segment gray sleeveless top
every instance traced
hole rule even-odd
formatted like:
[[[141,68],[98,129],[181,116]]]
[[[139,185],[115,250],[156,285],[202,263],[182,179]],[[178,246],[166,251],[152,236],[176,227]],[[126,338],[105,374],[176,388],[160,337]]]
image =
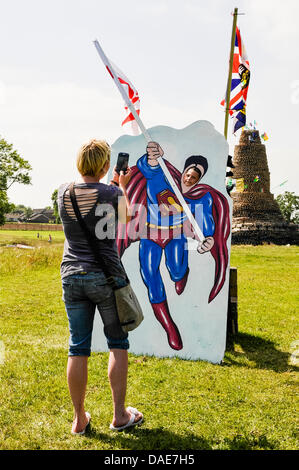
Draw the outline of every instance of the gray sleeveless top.
[[[118,199],[122,194],[121,190],[115,186],[98,183],[76,183],[74,187],[77,201],[81,214],[87,226],[91,232],[96,235],[99,253],[105,260],[109,267],[110,275],[126,278],[125,272],[120,261],[115,240],[116,236],[118,213],[117,214],[118,203]],[[64,278],[70,275],[82,272],[102,272],[101,266],[95,259],[93,252],[88,243],[74,213],[68,190],[70,183],[67,183],[60,186],[58,190],[58,205],[59,213],[63,226],[65,238],[63,257],[61,264],[61,277]]]

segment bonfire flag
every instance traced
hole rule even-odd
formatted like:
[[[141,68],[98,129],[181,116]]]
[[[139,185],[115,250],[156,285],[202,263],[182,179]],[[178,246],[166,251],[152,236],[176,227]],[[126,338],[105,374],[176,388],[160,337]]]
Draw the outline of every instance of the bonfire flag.
[[[268,136],[265,131],[261,136],[264,141],[267,141],[268,140]]]
[[[233,134],[240,128],[246,126],[246,105],[249,81],[250,81],[250,70],[249,63],[245,49],[245,47],[240,34],[240,30],[236,27],[235,45],[234,49],[232,73],[231,89],[229,107],[229,113],[233,119]],[[226,106],[225,99],[221,101],[221,105]]]
[[[118,87],[124,98],[124,93],[129,100],[130,104],[135,110],[138,115],[140,114],[140,99],[138,93],[136,89],[130,81],[120,69],[111,61],[107,57],[104,53],[97,40],[93,42],[107,70],[114,81]],[[125,104],[126,118],[123,120],[122,125],[129,123],[131,123],[133,135],[139,135],[139,127],[130,109],[125,100]]]
[[[243,192],[245,188],[244,183],[244,179],[242,178],[238,178],[240,179],[236,179],[236,191],[239,192]]]

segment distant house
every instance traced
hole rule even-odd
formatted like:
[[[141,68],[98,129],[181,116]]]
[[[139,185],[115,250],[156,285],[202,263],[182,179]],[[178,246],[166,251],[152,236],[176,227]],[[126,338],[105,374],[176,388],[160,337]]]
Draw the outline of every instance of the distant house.
[[[35,223],[55,223],[56,218],[55,217],[53,209],[33,209],[33,213],[32,214],[27,220],[28,222]]]
[[[22,214],[21,214],[17,212],[13,212],[15,213],[11,213],[5,214],[5,221],[8,222],[19,222],[21,218]]]
[[[28,220],[27,218],[27,222],[32,223],[49,223],[49,219],[46,215],[42,213],[32,215]]]
[[[43,213],[45,216],[49,218],[49,222],[51,223],[55,223],[56,222],[56,218],[54,214],[54,210],[52,209],[46,209]]]
[[[43,209],[33,209],[32,214],[28,217],[26,217],[25,213],[20,211],[18,211],[6,214],[5,217],[7,223],[12,222],[18,222],[41,223],[47,223],[47,224],[56,222],[56,220],[53,209],[50,209],[47,208]]]

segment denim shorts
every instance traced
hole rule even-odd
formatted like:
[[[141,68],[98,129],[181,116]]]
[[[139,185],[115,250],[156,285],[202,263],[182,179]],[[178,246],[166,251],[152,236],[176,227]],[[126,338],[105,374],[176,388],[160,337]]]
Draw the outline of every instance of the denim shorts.
[[[118,316],[113,289],[107,282],[105,275],[100,272],[91,272],[70,275],[62,279],[63,298],[69,322],[70,337],[69,340],[69,356],[90,356],[92,334],[95,311],[97,307],[101,316],[104,327],[104,331],[109,349],[129,349],[128,334],[122,330]],[[120,277],[114,277],[118,286],[125,286],[128,282]]]

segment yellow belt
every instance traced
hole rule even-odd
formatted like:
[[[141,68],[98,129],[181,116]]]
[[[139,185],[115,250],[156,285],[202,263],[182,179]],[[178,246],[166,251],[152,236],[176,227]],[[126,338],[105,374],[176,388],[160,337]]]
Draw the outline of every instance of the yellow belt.
[[[183,226],[183,224],[174,225],[166,226],[157,226],[157,225],[146,222],[146,225],[151,228],[160,229],[169,229],[182,228]]]

